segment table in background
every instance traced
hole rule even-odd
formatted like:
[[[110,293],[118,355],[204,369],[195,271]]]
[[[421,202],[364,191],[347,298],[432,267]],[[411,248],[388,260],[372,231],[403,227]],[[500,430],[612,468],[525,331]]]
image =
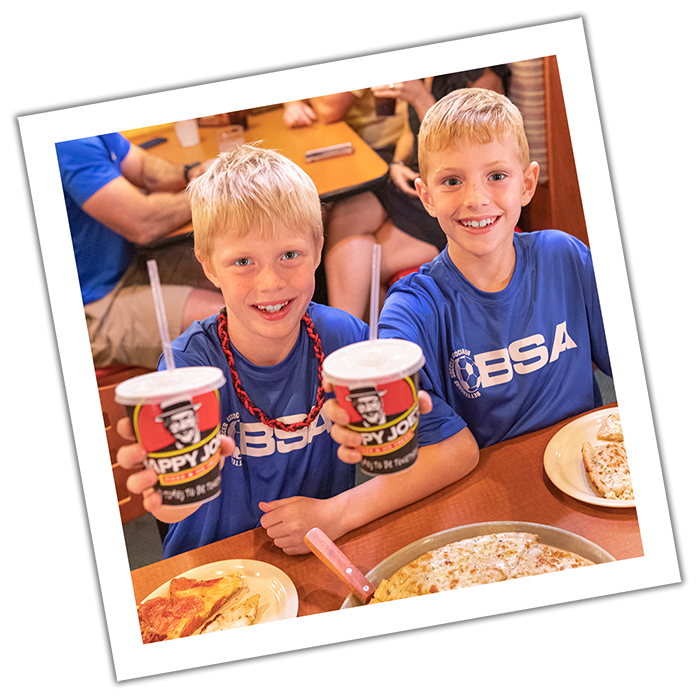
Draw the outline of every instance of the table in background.
[[[559,429],[576,417],[551,427],[483,449],[476,469],[461,480],[418,502],[400,509],[351,532],[337,540],[338,547],[365,574],[390,555],[407,545],[437,532],[473,523],[497,521],[522,521],[554,526],[581,536],[600,546],[618,560],[644,556],[635,508],[605,508],[581,502],[561,492],[551,483],[544,470],[543,457],[546,446]],[[135,599],[138,603],[169,579],[201,565],[227,559],[251,559],[269,563],[284,571],[293,581],[299,596],[299,616],[339,609],[350,590],[314,555],[287,556],[276,546],[261,527],[142,568],[132,571]]]
[[[388,173],[388,164],[344,121],[325,124],[317,122],[307,127],[290,128],[283,122],[283,109],[278,109],[248,114],[248,127],[245,131],[246,143],[259,143],[261,147],[275,149],[293,161],[309,174],[314,182],[322,200],[326,201],[364,190],[382,179]],[[137,145],[158,137],[167,138],[166,142],[150,148],[149,152],[172,162],[180,163],[203,162],[219,154],[216,135],[227,127],[199,126],[200,144],[185,148],[180,145],[173,124],[144,132],[138,132],[138,138],[127,131],[123,134]],[[305,153],[309,150],[338,144],[351,142],[354,149],[353,153],[310,163],[305,163]]]

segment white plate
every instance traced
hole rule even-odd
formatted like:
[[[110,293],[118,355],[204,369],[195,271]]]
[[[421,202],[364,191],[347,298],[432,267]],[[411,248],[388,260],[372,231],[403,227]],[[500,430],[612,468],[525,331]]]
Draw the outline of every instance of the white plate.
[[[609,414],[620,412],[615,408],[607,408],[582,416],[563,427],[551,439],[544,452],[544,468],[551,481],[562,491],[573,498],[590,504],[615,508],[624,508],[635,507],[635,501],[607,499],[600,496],[590,483],[586,474],[581,453],[582,444],[587,440],[594,446],[602,443],[597,437],[597,433],[602,423]]]
[[[215,578],[234,573],[241,574],[243,586],[218,612],[223,612],[254,594],[260,594],[258,613],[255,624],[296,617],[298,610],[298,594],[292,581],[284,572],[270,564],[261,561],[236,559],[215,562],[196,567],[177,576],[205,580]],[[170,580],[151,593],[144,601],[167,594]]]
[[[538,535],[538,542],[578,554],[597,564],[615,561],[614,557],[593,542],[571,532],[552,526],[535,523],[516,521],[494,521],[461,526],[436,533],[409,544],[388,557],[365,575],[375,588],[379,586],[382,580],[391,578],[398,570],[429,551],[463,539],[502,532],[524,532]],[[342,604],[341,609],[362,606],[360,602],[352,592]]]

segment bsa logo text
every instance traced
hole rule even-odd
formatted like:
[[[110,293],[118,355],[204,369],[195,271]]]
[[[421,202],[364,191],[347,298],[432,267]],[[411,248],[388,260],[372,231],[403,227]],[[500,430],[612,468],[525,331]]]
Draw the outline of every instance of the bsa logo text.
[[[469,352],[464,350],[454,352],[450,365],[450,373],[455,383],[467,397],[475,398],[481,395],[479,390],[512,381],[514,374],[523,375],[537,371],[546,365],[556,361],[564,351],[578,347],[575,342],[568,333],[565,321],[556,326],[551,351],[547,348],[543,334],[535,334],[512,342],[505,348],[479,353],[469,357]]]

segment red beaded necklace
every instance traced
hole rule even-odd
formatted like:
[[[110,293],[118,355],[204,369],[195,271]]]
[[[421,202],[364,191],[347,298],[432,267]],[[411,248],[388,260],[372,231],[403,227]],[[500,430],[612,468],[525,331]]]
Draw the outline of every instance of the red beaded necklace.
[[[318,377],[319,383],[315,405],[304,420],[296,423],[288,424],[269,417],[262,411],[255,406],[243,388],[234,364],[234,359],[230,344],[230,340],[227,329],[227,313],[224,307],[218,317],[218,334],[223,350],[228,362],[236,394],[248,410],[267,426],[278,428],[287,432],[295,432],[311,424],[317,417],[325,400],[325,393],[322,386],[323,382],[322,367],[324,356],[320,339],[314,328],[313,324],[307,312],[303,317],[307,331],[313,343],[315,354],[319,363]]]

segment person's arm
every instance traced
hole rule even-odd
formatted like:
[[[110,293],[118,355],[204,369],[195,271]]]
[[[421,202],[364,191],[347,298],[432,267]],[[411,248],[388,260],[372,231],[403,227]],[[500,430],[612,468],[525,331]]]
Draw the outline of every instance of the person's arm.
[[[86,200],[83,204],[83,210],[89,215],[136,244],[145,244],[164,236],[190,220],[191,214],[188,196],[183,190],[186,185],[183,166],[171,163],[147,154],[143,149],[132,146],[122,164],[122,176],[111,181]],[[143,194],[144,189],[151,194]]]
[[[121,167],[122,175],[135,186],[149,193],[158,192],[165,192],[178,193],[183,191],[187,184],[183,164],[174,163],[158,157],[139,147],[133,145],[122,162]]]
[[[407,163],[413,160],[415,153],[415,137],[410,127],[407,113],[404,118],[404,126],[395,148],[393,161],[390,166],[390,176],[397,188],[412,197],[419,197],[413,184],[419,175]]]
[[[283,120],[288,127],[293,128],[307,126],[311,125],[316,119],[316,115],[311,106],[304,101],[293,101],[284,104],[284,109]]]
[[[189,201],[185,193],[156,193],[146,196],[123,177],[119,177],[106,185],[83,203],[83,211],[134,243],[141,245],[149,243],[166,235],[191,219],[191,215]]]
[[[336,122],[344,119],[348,111],[355,101],[355,96],[350,92],[343,92],[310,99],[309,101],[319,121],[324,124]]]
[[[417,461],[411,468],[398,474],[377,476],[353,488],[328,499],[293,497],[259,505],[264,512],[261,524],[278,547],[291,556],[309,552],[303,536],[313,527],[318,527],[334,541],[348,532],[389,513],[419,500],[460,479],[476,467],[479,455],[479,449],[470,431],[466,427],[453,436],[433,445],[421,447]],[[346,463],[357,463],[362,456],[356,449],[362,437],[344,427],[348,420],[347,412],[338,407],[336,400],[328,400],[325,405],[328,415],[334,423],[331,435],[340,444],[338,455]],[[427,392],[421,392],[421,413],[428,413],[432,407]]]
[[[412,184],[418,176],[412,168],[405,164],[414,160],[416,146],[414,134],[409,123],[408,114],[405,114],[403,129],[397,142],[392,163],[390,167],[390,175],[396,187],[410,196],[417,197],[417,192]],[[417,79],[373,88],[373,94],[378,97],[390,97],[403,100],[412,104],[421,122],[430,107],[436,102],[430,91],[431,79]]]
[[[432,77],[425,80],[419,79],[379,86],[372,88],[373,94],[378,97],[386,97],[404,100],[413,106],[421,123],[428,110],[436,101],[430,90]]]
[[[398,474],[377,476],[329,499],[294,497],[260,505],[264,513],[261,523],[276,545],[289,555],[309,553],[303,537],[312,527],[318,527],[332,540],[387,514],[417,501],[460,479],[476,467],[478,460],[478,448],[470,431],[465,428],[454,436],[434,445],[421,447],[417,461],[411,468]]]
[[[406,471],[395,474],[375,477],[333,498],[335,515],[335,538],[380,517],[419,500],[462,478],[477,466],[479,455],[477,443],[467,427],[457,434],[437,444],[421,447],[416,463]]]

